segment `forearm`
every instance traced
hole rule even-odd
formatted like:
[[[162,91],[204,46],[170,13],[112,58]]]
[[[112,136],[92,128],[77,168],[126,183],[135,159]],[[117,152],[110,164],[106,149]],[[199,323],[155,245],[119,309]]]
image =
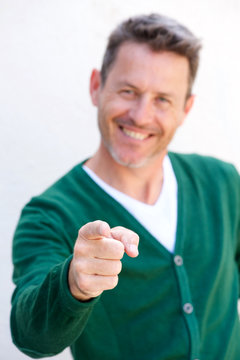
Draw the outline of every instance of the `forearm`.
[[[88,302],[82,303],[72,297],[68,289],[67,278],[70,259],[52,268],[41,284],[36,285],[32,284],[24,289],[18,297],[18,292],[13,299],[13,304],[11,318],[11,326],[13,341],[21,351],[34,358],[39,358],[57,354],[70,345],[80,336],[86,324],[94,305],[98,299],[97,298]],[[20,293],[21,287],[18,291]]]

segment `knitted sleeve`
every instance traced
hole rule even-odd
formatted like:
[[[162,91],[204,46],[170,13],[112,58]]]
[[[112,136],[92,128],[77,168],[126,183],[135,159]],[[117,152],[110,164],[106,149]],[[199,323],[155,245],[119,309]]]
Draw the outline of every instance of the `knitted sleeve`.
[[[34,358],[40,358],[55,355],[73,343],[81,334],[87,322],[93,308],[99,298],[83,303],[73,298],[68,288],[68,270],[72,255],[72,246],[64,232],[64,228],[59,225],[57,220],[45,214],[35,206],[28,205],[24,209],[15,233],[13,245],[13,257],[14,269],[13,280],[16,284],[16,288],[12,298],[11,327],[13,342],[24,353]]]

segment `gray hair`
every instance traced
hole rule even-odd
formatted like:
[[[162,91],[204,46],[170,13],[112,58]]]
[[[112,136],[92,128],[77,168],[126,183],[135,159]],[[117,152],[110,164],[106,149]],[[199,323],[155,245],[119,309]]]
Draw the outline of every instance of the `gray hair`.
[[[170,51],[186,57],[189,63],[189,74],[188,97],[191,93],[193,84],[196,76],[199,63],[199,54],[201,47],[201,43],[199,39],[195,37],[191,31],[183,25],[179,23],[175,20],[168,17],[157,14],[153,14],[149,15],[144,15],[133,17],[119,24],[115,30],[110,35],[106,50],[103,59],[101,74],[102,86],[104,86],[108,74],[116,59],[118,50],[123,43],[127,42],[131,42],[143,44],[147,44],[153,51]]]

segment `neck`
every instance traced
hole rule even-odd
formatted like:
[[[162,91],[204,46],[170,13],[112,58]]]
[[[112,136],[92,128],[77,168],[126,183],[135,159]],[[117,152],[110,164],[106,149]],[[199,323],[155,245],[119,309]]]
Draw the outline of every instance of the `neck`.
[[[120,164],[115,161],[108,152],[100,147],[94,156],[84,164],[91,169],[94,173],[109,185],[131,197],[147,204],[154,204],[157,200],[161,192],[163,181],[163,161],[166,154],[166,151],[150,161],[143,166],[136,168],[128,167]]]

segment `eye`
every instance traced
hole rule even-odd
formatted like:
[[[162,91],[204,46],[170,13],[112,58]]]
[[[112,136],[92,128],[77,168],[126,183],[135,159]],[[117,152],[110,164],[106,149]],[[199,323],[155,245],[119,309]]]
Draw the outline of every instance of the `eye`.
[[[130,95],[134,95],[134,91],[130,89],[123,89],[120,91],[124,94]]]
[[[157,99],[158,102],[163,103],[168,102],[168,98],[167,100],[165,97],[159,96]]]
[[[156,104],[160,109],[164,110],[168,108],[170,104],[170,103],[169,99],[163,96],[158,96],[156,99]]]
[[[131,99],[135,98],[136,94],[136,92],[132,89],[124,88],[126,89],[121,89],[120,92],[121,96],[122,96],[127,99]]]

